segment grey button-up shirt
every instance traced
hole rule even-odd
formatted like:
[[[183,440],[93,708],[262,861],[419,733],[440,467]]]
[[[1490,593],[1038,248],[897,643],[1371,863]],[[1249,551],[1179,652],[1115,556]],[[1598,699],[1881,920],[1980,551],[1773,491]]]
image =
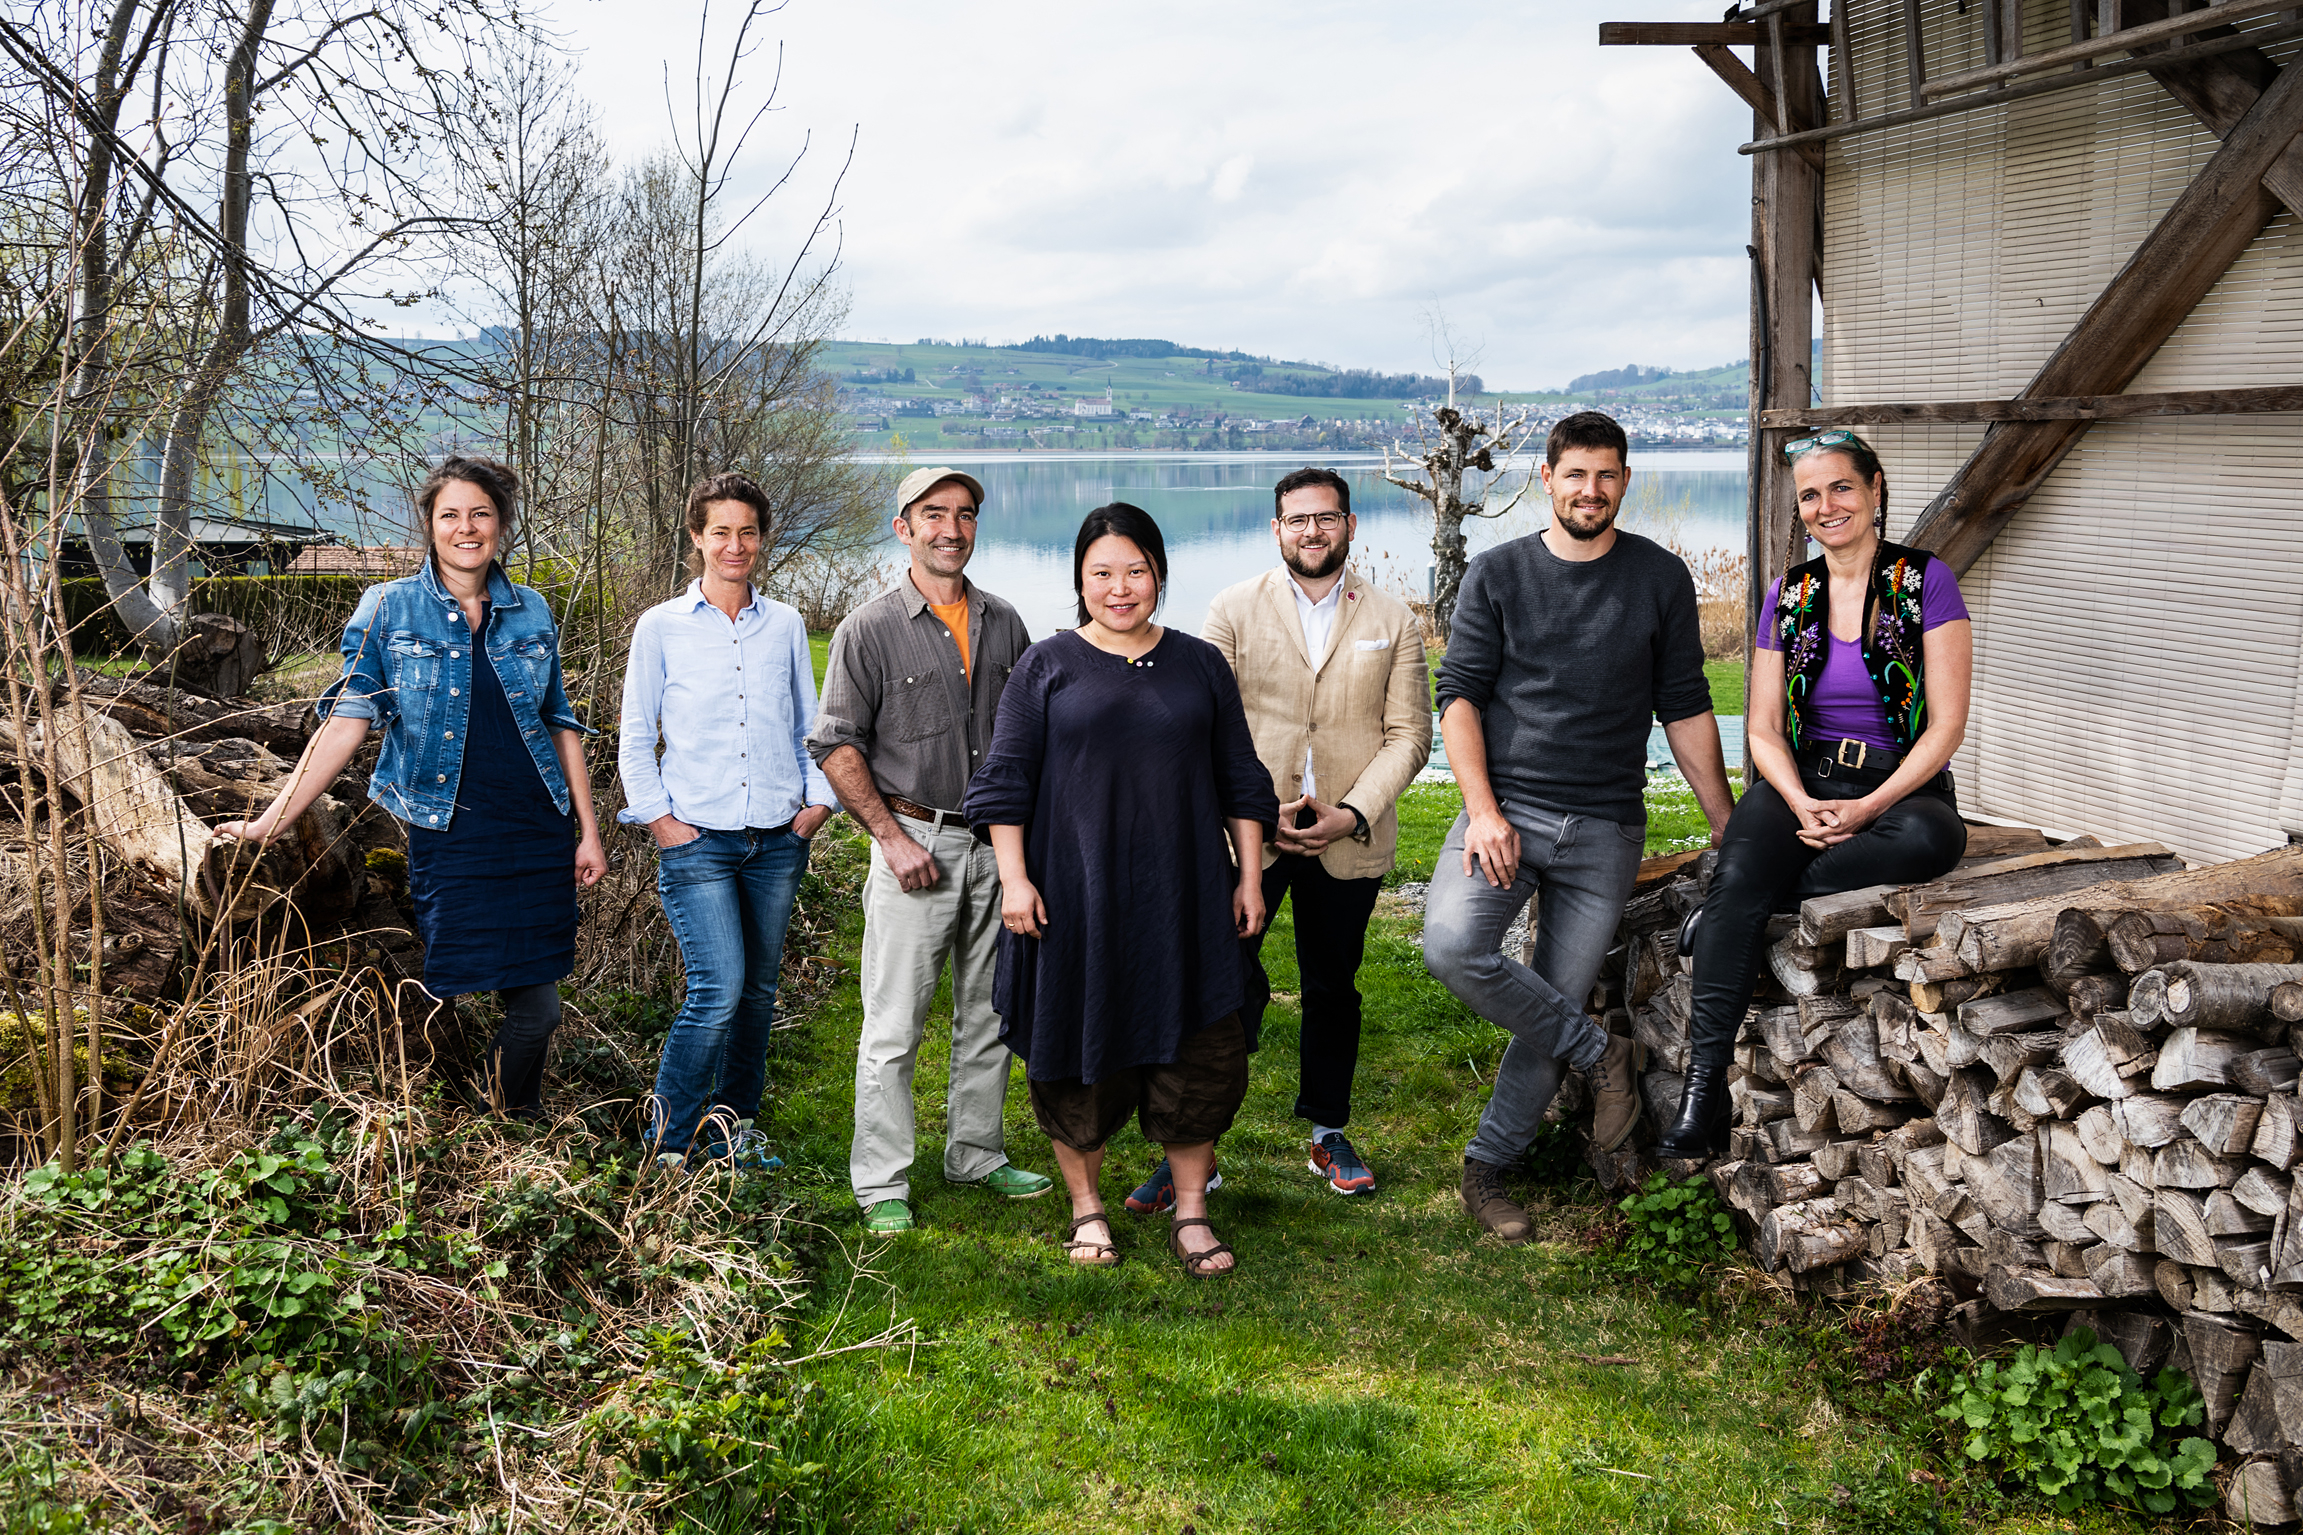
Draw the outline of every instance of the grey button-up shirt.
[[[819,712],[804,744],[818,765],[844,744],[863,753],[880,793],[902,797],[933,809],[959,810],[971,775],[985,758],[1006,679],[1030,640],[1018,613],[1007,602],[964,582],[969,616],[968,667],[963,671],[957,641],[906,574],[894,589],[861,605],[840,624],[833,638]]]

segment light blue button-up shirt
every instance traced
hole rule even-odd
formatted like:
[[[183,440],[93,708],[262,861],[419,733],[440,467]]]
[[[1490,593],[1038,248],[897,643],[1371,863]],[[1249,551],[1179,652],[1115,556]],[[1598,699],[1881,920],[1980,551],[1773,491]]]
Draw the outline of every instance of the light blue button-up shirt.
[[[618,763],[626,802],[619,821],[645,825],[668,813],[698,828],[724,831],[782,826],[808,804],[838,808],[836,796],[803,744],[818,707],[808,635],[796,609],[754,591],[750,603],[732,620],[705,599],[698,579],[681,595],[646,611],[635,626],[624,682]]]

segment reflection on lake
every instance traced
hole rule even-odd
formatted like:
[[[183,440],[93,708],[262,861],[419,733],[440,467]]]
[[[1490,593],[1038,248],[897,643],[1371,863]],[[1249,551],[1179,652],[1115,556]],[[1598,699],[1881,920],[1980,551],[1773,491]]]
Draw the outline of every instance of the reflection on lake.
[[[1035,638],[1073,624],[1070,562],[1073,539],[1086,512],[1112,501],[1133,502],[1153,514],[1167,541],[1171,575],[1161,620],[1197,632],[1216,593],[1276,563],[1270,486],[1300,463],[1288,454],[958,455],[932,461],[964,469],[984,482],[987,494],[969,577],[1015,605]],[[1743,547],[1747,469],[1741,452],[1634,453],[1632,487],[1620,525],[1692,550]],[[1350,481],[1359,527],[1352,558],[1366,576],[1388,590],[1421,593],[1428,589],[1430,521],[1425,502],[1385,482],[1379,456],[1344,455],[1325,461]],[[1472,520],[1466,530],[1473,552],[1534,531],[1548,515],[1538,486],[1515,511],[1499,519]]]

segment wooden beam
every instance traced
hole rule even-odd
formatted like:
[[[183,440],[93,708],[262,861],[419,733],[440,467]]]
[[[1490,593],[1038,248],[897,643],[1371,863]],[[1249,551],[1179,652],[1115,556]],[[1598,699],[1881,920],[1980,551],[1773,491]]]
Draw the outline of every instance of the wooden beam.
[[[2219,139],[2227,137],[2278,75],[2280,69],[2260,50],[2230,49],[2195,62],[2179,62],[2180,50],[2146,50],[2138,58],[2160,84],[2181,102]],[[2291,210],[2303,211],[2303,143],[2292,143],[2265,173],[2263,186]],[[2169,11],[2169,0],[2122,0],[2127,17],[2150,19]],[[2229,35],[2219,42],[2264,43],[2283,32],[2303,32],[2303,28],[2262,29],[2246,35],[2221,27]]]
[[[1705,43],[1756,48],[1764,39],[1764,27],[1758,23],[1634,23],[1600,23],[1599,42],[1602,46],[1692,46]],[[1821,46],[1829,42],[1829,26],[1797,23],[1786,28],[1786,43],[1795,47]]]
[[[1918,0],[1902,0],[1902,15],[1909,108],[1915,109],[1924,105],[1925,66],[1922,21]]]
[[[2303,155],[2303,69],[2288,69],[2276,76],[2021,394],[2028,399],[2118,394],[2139,373],[2151,356],[2279,211],[2279,200],[2263,184],[2285,155]],[[1922,513],[1908,540],[1964,572],[2086,430],[2087,420],[1994,423],[1971,458]]]
[[[2293,8],[2294,0],[2225,0],[2207,10],[2189,12],[2028,56],[1941,77],[1924,83],[1923,94],[1932,98],[1989,85],[2023,75],[2086,62],[2226,24]]]
[[[1752,368],[1751,511],[1748,522],[1750,573],[1746,634],[1753,633],[1766,589],[1790,565],[1797,523],[1790,480],[1779,447],[1783,435],[1760,428],[1759,413],[1768,408],[1805,408],[1812,398],[1811,342],[1823,175],[1800,155],[1770,155],[1753,161],[1752,247],[1755,253]],[[1762,48],[1756,56],[1759,79],[1797,121],[1822,122],[1821,90],[1813,46],[1792,41],[1805,28],[1787,24],[1785,46]],[[1773,115],[1755,110],[1755,130],[1765,132]],[[1796,12],[1802,23],[1815,15],[1811,5]]]
[[[1746,155],[1814,145],[1860,133],[1870,133],[1936,118],[1963,114],[2035,96],[2093,85],[2138,72],[2148,72],[2157,77],[2183,64],[2256,51],[2303,35],[2303,25],[2284,25],[2248,33],[2237,33],[2162,53],[2148,52],[2077,75],[2064,74],[1933,103],[1915,110],[1904,110],[1758,140],[1741,145],[1738,151]]]
[[[1773,125],[1783,121],[1785,114],[1774,93],[1739,57],[1726,47],[1715,44],[1699,44],[1692,51],[1753,110],[1758,119]],[[1801,153],[1803,159],[1819,172],[1824,168],[1824,155],[1819,149],[1807,146]]]
[[[1763,427],[1793,429],[1919,423],[1967,423],[2013,421],[2087,421],[2144,417],[2303,412],[2303,384],[2232,389],[1952,402],[1857,404],[1762,411]]]
[[[1831,56],[1840,66],[1844,121],[1852,123],[1860,118],[1855,64],[1849,33],[1847,0],[1833,0],[1830,18]]]

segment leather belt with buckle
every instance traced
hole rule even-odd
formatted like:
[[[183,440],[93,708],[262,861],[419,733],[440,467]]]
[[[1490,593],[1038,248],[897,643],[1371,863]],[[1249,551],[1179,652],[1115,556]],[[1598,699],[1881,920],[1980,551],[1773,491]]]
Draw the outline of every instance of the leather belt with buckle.
[[[1845,738],[1835,744],[1819,743],[1815,749],[1819,754],[1812,762],[1817,776],[1830,777],[1835,766],[1852,770],[1891,771],[1903,761],[1904,754],[1875,747],[1857,739]]]
[[[925,806],[900,796],[890,794],[883,796],[890,809],[900,815],[933,823],[934,829],[940,832],[946,824],[967,825],[963,813],[956,810],[941,810]]]

